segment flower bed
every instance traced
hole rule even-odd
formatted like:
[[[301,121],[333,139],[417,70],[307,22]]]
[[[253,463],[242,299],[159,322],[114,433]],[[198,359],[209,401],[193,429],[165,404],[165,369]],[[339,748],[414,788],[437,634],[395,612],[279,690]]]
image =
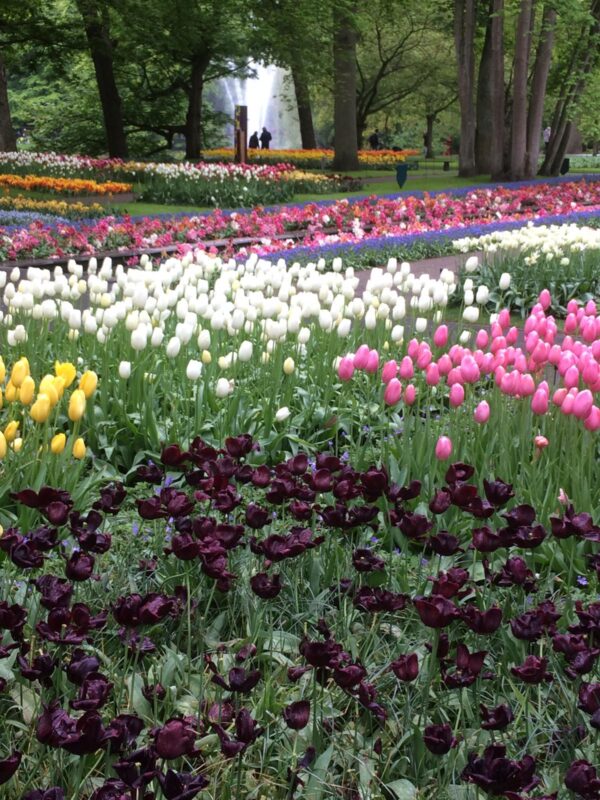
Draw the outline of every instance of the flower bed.
[[[101,183],[91,180],[85,180],[73,178],[55,178],[47,176],[0,174],[0,187],[13,188],[27,190],[38,190],[52,193],[74,195],[107,195],[131,193],[133,186],[129,184],[114,182],[105,182]]]
[[[318,169],[331,168],[334,158],[334,150],[326,148],[310,150],[279,149],[265,150],[249,150],[248,158],[251,163],[274,163],[282,161],[294,164],[300,167]],[[361,150],[358,154],[360,168],[390,170],[400,163],[404,162],[407,158],[421,155],[421,150],[407,150]],[[233,160],[234,152],[230,147],[203,151],[206,159],[224,161]]]
[[[19,195],[17,196],[0,196],[0,211],[21,211],[34,212],[73,220],[86,219],[107,215],[106,207],[98,203],[69,202],[54,200],[39,200]]]
[[[0,234],[0,260],[66,254],[86,254],[102,249],[129,249],[181,243],[183,249],[218,239],[247,237],[256,240],[243,247],[230,244],[228,252],[245,254],[251,251],[263,254],[291,249],[297,244],[297,237],[286,238],[285,233],[301,233],[304,247],[350,246],[357,243],[366,244],[408,234],[452,231],[455,239],[460,230],[513,221],[526,221],[563,213],[596,213],[600,206],[600,182],[577,181],[554,184],[537,183],[516,188],[475,189],[466,195],[455,197],[450,194],[361,199],[351,202],[345,199],[326,205],[311,204],[268,211],[258,208],[244,214],[219,211],[199,217],[192,216],[135,220],[107,218],[95,224],[50,229],[40,225],[28,230]]]

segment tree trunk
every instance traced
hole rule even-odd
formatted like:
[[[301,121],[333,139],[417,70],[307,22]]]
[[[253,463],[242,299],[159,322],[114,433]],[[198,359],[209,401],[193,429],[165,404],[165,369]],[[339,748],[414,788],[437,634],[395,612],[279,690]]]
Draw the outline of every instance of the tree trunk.
[[[455,0],[454,27],[455,48],[458,67],[458,90],[460,111],[461,115],[459,157],[459,176],[465,177],[474,176],[477,172],[475,157],[475,112],[473,96],[474,86],[474,39],[476,8],[476,0]]]
[[[533,5],[532,0],[521,0],[518,18],[515,45],[513,89],[512,123],[509,176],[510,180],[522,180],[525,175],[525,161],[527,145],[527,91],[529,58],[531,42],[531,34],[533,11]]]
[[[564,159],[566,154],[568,144],[571,134],[573,125],[571,121],[568,121],[564,127],[560,141],[557,142],[557,146],[555,147],[552,160],[549,166],[549,174],[553,176],[558,176]]]
[[[426,125],[425,148],[425,158],[432,159],[434,158],[433,143],[433,131],[436,115],[431,113],[426,115]]]
[[[334,62],[334,119],[335,139],[333,168],[338,171],[355,170],[359,168],[358,157],[357,105],[356,92],[356,49],[357,35],[351,19],[343,12],[335,12],[334,23],[335,27],[333,48]]]
[[[192,61],[190,85],[188,91],[188,105],[185,126],[186,150],[185,158],[189,160],[198,160],[201,155],[201,130],[202,108],[202,97],[204,85],[204,74],[208,62],[204,59],[196,58]]]
[[[316,149],[317,145],[314,129],[310,97],[309,89],[302,68],[296,64],[292,64],[291,69],[291,74],[294,87],[297,105],[301,137],[302,149]]]
[[[107,7],[90,0],[77,0],[77,6],[83,21],[87,41],[94,67],[102,110],[108,152],[110,157],[126,158],[128,154],[127,143],[124,127],[120,96],[114,75],[113,46],[110,36],[108,12]]]
[[[16,151],[16,136],[12,124],[7,87],[7,77],[4,62],[0,53],[0,151]]]
[[[532,81],[527,124],[527,147],[525,169],[525,176],[532,179],[537,173],[540,148],[540,140],[543,122],[544,105],[547,81],[550,67],[557,14],[556,10],[549,6],[545,6],[543,15],[541,32],[537,50]]]

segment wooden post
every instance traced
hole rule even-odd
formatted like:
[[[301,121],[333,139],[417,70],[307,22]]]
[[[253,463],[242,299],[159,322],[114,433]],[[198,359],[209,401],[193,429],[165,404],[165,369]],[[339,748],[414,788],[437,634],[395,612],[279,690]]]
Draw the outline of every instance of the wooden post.
[[[247,117],[247,106],[241,106],[237,105],[235,109],[234,149],[235,153],[234,157],[235,163],[246,163],[247,159],[248,134]]]

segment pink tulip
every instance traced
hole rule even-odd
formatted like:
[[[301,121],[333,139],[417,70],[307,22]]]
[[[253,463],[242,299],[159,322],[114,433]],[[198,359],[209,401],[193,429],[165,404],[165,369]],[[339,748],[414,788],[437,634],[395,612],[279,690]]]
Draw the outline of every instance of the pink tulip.
[[[373,349],[369,353],[366,366],[365,367],[365,371],[371,374],[375,374],[379,368],[379,356],[377,351]]]
[[[592,344],[591,352],[592,351],[593,356],[597,361],[600,360],[600,340],[596,341]]]
[[[548,412],[549,402],[548,394],[538,388],[533,395],[531,402],[531,408],[534,414],[543,415]]]
[[[570,391],[565,397],[561,405],[561,412],[565,415],[570,415],[573,411],[576,395]]]
[[[367,345],[361,345],[356,352],[353,362],[356,369],[362,370],[366,368],[368,362],[370,350]]]
[[[490,347],[491,353],[495,353],[502,349],[505,349],[507,345],[507,342],[504,336],[500,336],[493,339]]]
[[[384,394],[384,402],[388,405],[396,405],[400,399],[402,391],[402,386],[399,380],[395,377],[390,379],[386,387]]]
[[[475,359],[471,356],[465,356],[461,363],[460,370],[463,380],[468,383],[475,383],[480,377],[480,371]]]
[[[552,400],[553,404],[559,407],[561,407],[568,393],[568,389],[564,388],[559,388],[554,392]]]
[[[564,385],[569,389],[577,386],[579,382],[579,372],[576,366],[572,365],[567,369],[564,375]]]
[[[438,460],[447,460],[451,456],[452,452],[452,442],[450,438],[446,436],[440,436],[436,444],[435,451],[435,455]]]
[[[510,313],[508,309],[504,307],[499,313],[497,322],[503,329],[507,328],[510,324]]]
[[[475,342],[478,348],[484,348],[488,346],[489,340],[489,335],[484,329],[480,329],[477,334]]]
[[[408,384],[404,392],[404,401],[406,405],[411,406],[415,403],[416,399],[416,387],[412,384]]]
[[[520,374],[518,393],[521,397],[527,397],[533,395],[535,391],[535,383],[532,376],[528,373]]]
[[[355,369],[354,364],[352,358],[348,357],[341,358],[338,368],[338,374],[339,378],[343,381],[347,381],[351,380]]]
[[[550,444],[548,440],[545,436],[539,435],[534,437],[534,443],[536,448],[541,451]]]
[[[600,376],[600,371],[597,361],[591,360],[585,365],[582,371],[582,377],[584,382],[589,386],[590,386],[596,382]]]
[[[537,364],[541,364],[547,360],[547,354],[550,346],[540,341],[539,340],[532,353],[532,360]]]
[[[526,338],[526,342],[525,344],[527,352],[531,353],[535,348],[539,340],[539,336],[536,330],[529,332]]]
[[[448,374],[452,368],[452,362],[448,354],[443,354],[438,360],[437,364],[440,375],[448,375]]]
[[[587,389],[578,392],[573,404],[573,413],[579,420],[585,420],[590,414],[593,404],[593,394]]]
[[[474,413],[474,417],[475,421],[479,424],[483,424],[487,422],[490,416],[490,409],[489,404],[485,401],[481,401],[475,409]]]
[[[572,299],[568,302],[567,307],[567,312],[570,314],[574,314],[577,312],[578,308],[578,304],[577,300],[573,299]]]
[[[389,384],[390,381],[397,376],[398,372],[398,366],[396,361],[392,359],[391,361],[386,362],[382,370],[382,380],[385,384]]]
[[[491,334],[492,338],[496,338],[503,335],[503,329],[499,322],[496,322],[492,324],[491,329]]]
[[[431,351],[427,348],[422,350],[419,354],[417,358],[417,367],[422,370],[426,369],[426,368],[431,362],[433,358]]]
[[[416,358],[417,354],[419,350],[419,343],[417,339],[414,338],[410,340],[407,349],[407,353],[412,359]]]
[[[554,366],[558,366],[561,359],[562,351],[559,345],[553,345],[550,349],[548,356],[548,362]]]
[[[591,316],[595,316],[597,313],[596,303],[592,300],[589,300],[586,305],[585,308],[585,313]]]
[[[402,379],[411,379],[414,375],[414,367],[412,359],[408,356],[405,356],[402,360],[400,366],[399,373]]]
[[[509,346],[513,345],[517,342],[519,335],[519,331],[517,327],[513,325],[508,331],[506,335],[506,342]]]
[[[439,371],[438,366],[435,362],[431,362],[427,367],[425,371],[426,381],[427,385],[431,386],[435,386],[439,384],[440,380],[440,375]]]
[[[459,407],[463,403],[465,398],[465,394],[464,389],[462,385],[458,383],[455,383],[450,387],[449,398],[450,405],[454,408]]]
[[[544,289],[540,294],[538,299],[544,310],[548,309],[551,303],[551,297],[550,293],[548,289]]]
[[[448,328],[446,324],[441,324],[435,331],[433,337],[433,341],[435,346],[440,348],[446,346],[448,339]]]
[[[453,367],[448,374],[446,379],[449,386],[456,384],[463,384],[464,380],[459,367]]]
[[[565,320],[564,327],[564,333],[569,334],[575,332],[577,328],[577,322],[576,318],[574,314],[568,314]]]
[[[593,405],[588,416],[587,417],[584,422],[584,426],[587,430],[591,431],[595,431],[600,429],[600,410],[597,406]]]

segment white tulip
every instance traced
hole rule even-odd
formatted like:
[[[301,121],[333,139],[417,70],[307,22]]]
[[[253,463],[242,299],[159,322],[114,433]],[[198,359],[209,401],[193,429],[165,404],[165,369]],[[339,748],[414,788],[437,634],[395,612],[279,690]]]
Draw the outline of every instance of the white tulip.
[[[417,317],[415,321],[415,329],[418,333],[422,333],[426,331],[427,327],[427,319],[422,317]]]
[[[231,393],[232,389],[230,383],[227,379],[222,377],[218,379],[216,384],[215,391],[216,396],[221,399],[227,397]]]
[[[283,370],[284,374],[288,376],[292,374],[295,370],[295,364],[294,360],[290,357],[285,359],[283,366]]]
[[[345,318],[340,321],[337,330],[338,335],[340,338],[344,338],[348,336],[350,332],[352,323],[350,319]]]
[[[282,422],[289,418],[291,412],[287,406],[279,408],[275,415],[275,420],[278,422]]]
[[[477,256],[471,256],[466,260],[465,265],[465,272],[471,273],[477,270],[479,266],[479,261]]]
[[[481,305],[485,305],[488,301],[489,297],[489,291],[488,287],[484,285],[480,285],[477,290],[475,299],[477,304]]]
[[[128,361],[121,361],[118,368],[118,372],[121,379],[126,380],[130,378],[131,372],[131,363]]]
[[[203,365],[200,361],[192,359],[191,358],[187,365],[186,370],[186,376],[189,380],[193,381],[198,380],[201,374]]]
[[[473,323],[477,322],[479,315],[479,309],[475,306],[467,306],[463,311],[463,318],[466,322]]]
[[[238,352],[238,357],[240,362],[247,362],[251,360],[253,352],[253,345],[251,341],[245,340],[240,345]]]
[[[131,345],[134,350],[139,351],[143,350],[147,344],[147,333],[145,327],[141,327],[131,332]]]
[[[510,273],[504,272],[500,277],[499,282],[499,286],[500,290],[505,291],[510,287],[511,283],[511,277]]]

